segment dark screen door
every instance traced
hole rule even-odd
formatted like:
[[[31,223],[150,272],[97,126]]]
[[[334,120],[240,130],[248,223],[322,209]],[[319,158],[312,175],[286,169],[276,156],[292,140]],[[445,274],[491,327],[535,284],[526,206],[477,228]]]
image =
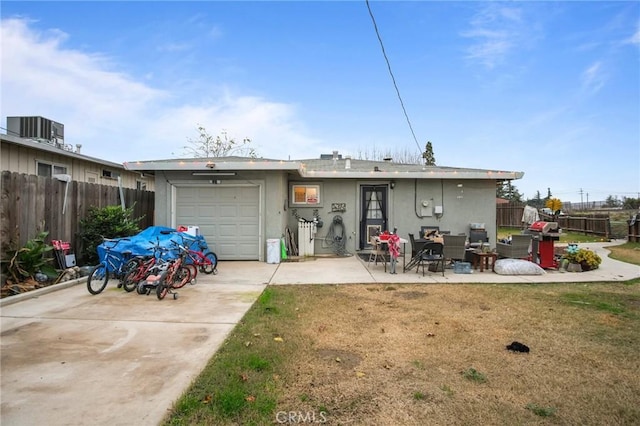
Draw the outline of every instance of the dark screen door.
[[[370,238],[380,232],[387,230],[387,211],[388,203],[387,201],[388,189],[387,185],[379,185],[373,186],[364,184],[361,188],[361,209],[360,232],[360,250],[370,246]]]

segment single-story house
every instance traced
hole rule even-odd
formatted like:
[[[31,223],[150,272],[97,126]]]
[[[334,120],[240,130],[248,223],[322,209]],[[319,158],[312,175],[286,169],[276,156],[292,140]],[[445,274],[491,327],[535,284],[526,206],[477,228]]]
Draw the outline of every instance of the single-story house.
[[[422,227],[435,227],[453,234],[469,233],[471,224],[484,224],[491,245],[496,246],[496,187],[499,182],[522,178],[523,172],[459,168],[352,159],[334,152],[316,159],[300,160],[285,160],[236,157],[176,159],[124,163],[125,169],[155,176],[155,224],[173,227],[196,226],[220,260],[266,260],[268,242],[297,233],[303,223],[316,223],[310,241],[312,254],[353,253],[369,248],[369,237],[377,231],[394,230],[403,238],[408,239],[409,232],[418,235]]]

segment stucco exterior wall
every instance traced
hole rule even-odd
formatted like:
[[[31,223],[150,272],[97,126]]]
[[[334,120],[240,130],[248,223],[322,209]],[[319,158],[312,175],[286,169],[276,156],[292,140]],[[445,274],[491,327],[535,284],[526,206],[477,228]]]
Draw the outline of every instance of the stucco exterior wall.
[[[465,233],[469,235],[470,223],[484,223],[491,244],[495,245],[496,228],[495,187],[495,180],[468,180],[459,182],[450,180],[395,180],[393,189],[388,190],[388,226],[391,231],[395,226],[400,236],[408,240],[408,234],[412,233],[417,237],[422,226],[437,226],[440,230],[449,231],[453,234]],[[346,240],[345,247],[348,252],[354,253],[359,249],[361,208],[360,201],[360,185],[389,185],[392,181],[382,180],[337,180],[303,182],[304,184],[321,184],[322,202],[319,206],[303,207],[288,205],[287,226],[293,231],[297,231],[297,220],[293,213],[308,220],[313,219],[313,212],[316,208],[324,226],[318,229],[314,246],[316,253],[332,253],[331,243],[326,238],[335,217],[339,215],[342,219]],[[346,203],[346,212],[331,212],[331,203]],[[435,206],[442,206],[443,212],[440,216],[434,213]],[[291,181],[289,185],[289,191],[292,184],[301,182]],[[422,201],[427,201],[427,208],[422,205]]]
[[[395,189],[391,190],[393,202],[390,207],[390,227],[396,226],[401,237],[408,238],[408,233],[414,233],[417,239],[421,226],[437,226],[440,230],[450,231],[453,235],[463,233],[469,235],[470,223],[484,223],[491,244],[495,246],[496,229],[495,180],[464,180],[460,181],[450,180],[402,180],[396,181]],[[442,206],[442,214],[438,215],[434,213],[435,206]],[[427,208],[422,205],[423,201],[427,202]]]
[[[407,179],[395,180],[391,190],[391,180],[335,179],[303,180],[282,171],[263,172],[242,172],[237,176],[226,178],[220,184],[249,183],[260,183],[261,205],[260,229],[261,253],[265,253],[266,240],[282,237],[287,227],[297,236],[298,216],[312,221],[316,209],[323,226],[318,229],[314,243],[314,249],[316,254],[329,254],[334,252],[335,247],[327,236],[332,230],[332,224],[339,215],[342,226],[334,225],[333,231],[343,234],[346,252],[355,253],[359,250],[361,209],[360,190],[361,185],[388,185],[388,229],[398,228],[399,236],[408,240],[411,232],[417,237],[422,226],[436,226],[453,234],[469,233],[470,223],[484,223],[491,245],[495,245],[496,229],[495,180],[417,180]],[[172,221],[175,207],[172,201],[175,194],[176,185],[193,184],[206,184],[204,180],[193,177],[190,172],[166,172],[158,171],[156,175],[156,204],[155,221],[156,225],[177,226]],[[320,185],[320,201],[319,205],[303,206],[292,204],[292,191],[293,184]],[[345,211],[331,211],[334,203],[344,203]],[[436,214],[433,209],[437,206],[442,206],[442,214]]]

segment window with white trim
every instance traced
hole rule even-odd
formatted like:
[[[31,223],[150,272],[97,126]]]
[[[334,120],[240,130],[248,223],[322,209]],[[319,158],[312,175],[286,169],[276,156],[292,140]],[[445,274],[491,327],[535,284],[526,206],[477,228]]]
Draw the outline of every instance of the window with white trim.
[[[321,203],[320,192],[320,185],[308,185],[296,184],[291,186],[291,205],[318,205]]]
[[[63,165],[37,160],[36,165],[36,172],[38,176],[51,177],[56,174],[67,174],[67,167]]]

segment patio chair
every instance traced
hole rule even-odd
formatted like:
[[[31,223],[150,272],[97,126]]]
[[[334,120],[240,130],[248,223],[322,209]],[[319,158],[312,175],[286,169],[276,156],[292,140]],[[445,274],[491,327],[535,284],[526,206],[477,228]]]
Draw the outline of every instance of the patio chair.
[[[423,277],[425,274],[425,266],[431,270],[430,267],[431,265],[435,265],[435,271],[438,271],[438,265],[441,265],[442,269],[442,274],[444,277],[444,258],[443,253],[444,247],[442,243],[434,242],[426,242],[418,254],[419,262],[416,269],[416,274],[422,265],[422,271]]]
[[[474,248],[480,248],[485,243],[489,241],[488,235],[486,230],[475,229],[471,229],[469,236],[469,247]]]
[[[466,234],[457,235],[453,235],[443,234],[444,248],[444,259],[452,262],[459,261],[464,261],[466,253]]]
[[[373,237],[369,240],[372,247],[369,257],[367,267],[373,262],[376,266],[379,261],[383,263],[385,272],[386,272],[386,245],[380,242],[377,237]]]
[[[527,234],[516,234],[511,236],[511,244],[499,242],[496,243],[496,250],[499,257],[503,258],[526,259],[530,257],[532,236]]]
[[[422,246],[426,243],[422,242],[417,242],[414,236],[414,234],[410,233],[408,234],[411,245],[411,257],[414,258],[422,248]]]

